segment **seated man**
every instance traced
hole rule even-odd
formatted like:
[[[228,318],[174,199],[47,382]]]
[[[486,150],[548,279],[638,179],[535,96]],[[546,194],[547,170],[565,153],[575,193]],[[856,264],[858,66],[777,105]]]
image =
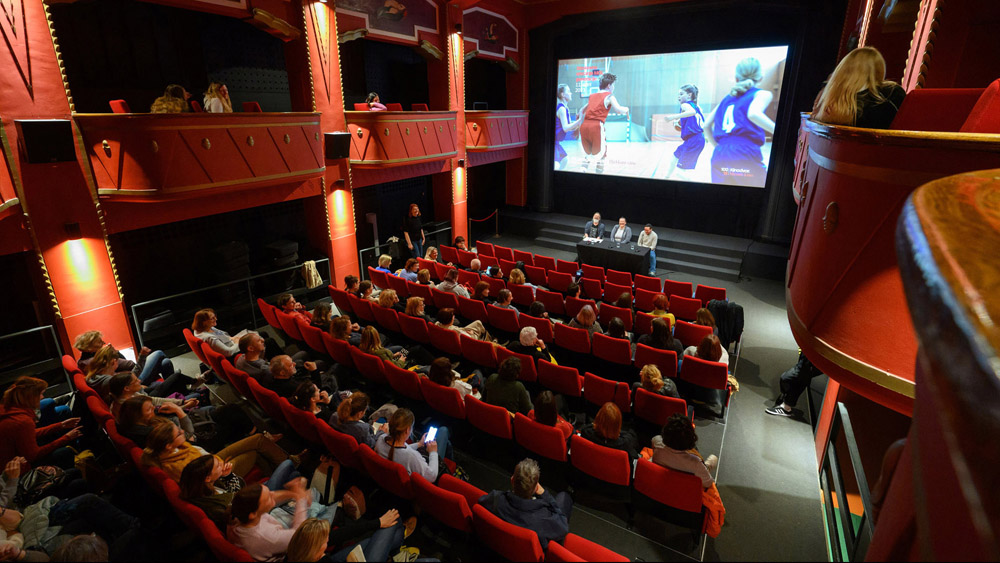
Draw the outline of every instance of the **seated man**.
[[[468,251],[466,240],[463,236],[457,236],[454,241],[454,245],[456,249],[461,250]]]
[[[560,492],[554,497],[539,484],[540,470],[537,462],[529,457],[518,463],[511,478],[511,492],[506,492],[495,490],[479,499],[479,504],[505,521],[532,530],[537,534],[543,550],[547,548],[549,541],[562,541],[569,531],[568,521],[572,506],[572,500],[568,493]]]
[[[632,234],[630,227],[628,227],[625,217],[621,217],[617,225],[612,229],[611,236],[612,240],[618,243],[626,243],[630,242]]]
[[[297,316],[307,324],[310,324],[312,320],[312,315],[302,304],[297,302],[293,295],[289,293],[281,294],[277,299],[277,306],[285,313],[293,316],[293,317]]]
[[[319,379],[321,375],[315,363],[310,361],[302,362],[301,366],[297,366],[290,355],[280,355],[273,358],[269,365],[269,379],[260,383],[282,397],[288,399],[292,397],[300,384],[307,381],[311,381],[330,394],[335,393],[336,389],[331,390],[319,383],[325,383]]]
[[[488,341],[492,342],[494,340],[480,320],[474,320],[464,327],[462,327],[454,323],[454,310],[450,308],[443,308],[438,311],[437,320],[437,326],[455,331],[475,339]]]
[[[482,262],[477,258],[470,261],[470,266],[467,270],[473,273],[480,274],[486,273],[482,269]]]
[[[239,349],[242,354],[235,364],[236,368],[247,373],[251,377],[256,379],[261,383],[270,379],[270,366],[265,357],[265,352],[266,346],[264,338],[257,332],[250,332],[239,339]]]
[[[414,283],[418,283],[419,261],[415,258],[409,258],[406,262],[403,269],[400,271],[399,276],[403,279]]]
[[[461,297],[470,298],[470,292],[462,285],[457,282],[458,272],[456,268],[451,268],[447,273],[444,280],[438,284],[436,288],[441,291],[449,293],[453,293]]]
[[[595,213],[591,222],[586,223],[584,227],[584,233],[583,238],[586,239],[590,238],[593,239],[603,239],[605,232],[605,226],[601,221],[601,217],[600,213]]]

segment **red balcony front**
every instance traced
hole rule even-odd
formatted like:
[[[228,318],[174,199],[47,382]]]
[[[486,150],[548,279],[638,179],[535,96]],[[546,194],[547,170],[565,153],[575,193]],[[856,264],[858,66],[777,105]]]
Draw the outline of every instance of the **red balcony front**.
[[[350,162],[353,168],[383,168],[445,161],[457,156],[456,129],[456,112],[379,112],[347,111],[346,116],[351,137]]]

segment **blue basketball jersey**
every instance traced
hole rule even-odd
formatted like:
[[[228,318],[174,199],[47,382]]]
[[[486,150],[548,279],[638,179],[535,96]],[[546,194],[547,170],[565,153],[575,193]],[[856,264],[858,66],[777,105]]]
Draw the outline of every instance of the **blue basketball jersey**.
[[[566,139],[568,134],[562,127],[562,123],[558,116],[559,108],[566,108],[567,116],[567,122],[571,121],[570,117],[569,110],[565,103],[559,102],[557,106],[555,141],[558,143]]]
[[[741,96],[735,97],[728,95],[721,101],[715,111],[713,134],[716,140],[720,142],[728,137],[744,139],[758,146],[764,145],[765,135],[764,129],[755,124],[746,116],[758,88],[751,88]]]
[[[682,118],[680,119],[681,131],[681,137],[684,141],[695,135],[701,135],[703,131],[704,116],[699,106],[692,102],[686,102],[680,106],[683,112],[685,104],[690,105],[695,111],[697,115]]]

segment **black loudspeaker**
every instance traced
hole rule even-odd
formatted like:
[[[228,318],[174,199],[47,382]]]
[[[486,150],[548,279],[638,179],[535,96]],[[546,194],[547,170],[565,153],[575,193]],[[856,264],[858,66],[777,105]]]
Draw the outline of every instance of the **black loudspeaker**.
[[[348,158],[350,154],[350,133],[346,132],[334,132],[332,133],[325,133],[325,158],[328,160],[334,160]]]
[[[76,161],[76,156],[72,126],[70,120],[54,119],[52,120],[15,120],[18,136],[18,143],[23,160],[30,164],[41,164]]]

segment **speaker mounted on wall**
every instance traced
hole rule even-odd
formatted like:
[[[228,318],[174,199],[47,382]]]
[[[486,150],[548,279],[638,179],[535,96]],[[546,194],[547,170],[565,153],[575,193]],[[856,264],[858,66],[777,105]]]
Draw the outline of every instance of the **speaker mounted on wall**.
[[[18,145],[22,161],[31,164],[45,164],[76,161],[76,153],[74,145],[74,137],[71,121],[66,119],[49,119],[47,120],[15,120],[18,137]]]
[[[350,154],[350,138],[351,136],[349,132],[334,132],[330,133],[325,133],[325,158],[328,160],[334,160],[348,158]]]

